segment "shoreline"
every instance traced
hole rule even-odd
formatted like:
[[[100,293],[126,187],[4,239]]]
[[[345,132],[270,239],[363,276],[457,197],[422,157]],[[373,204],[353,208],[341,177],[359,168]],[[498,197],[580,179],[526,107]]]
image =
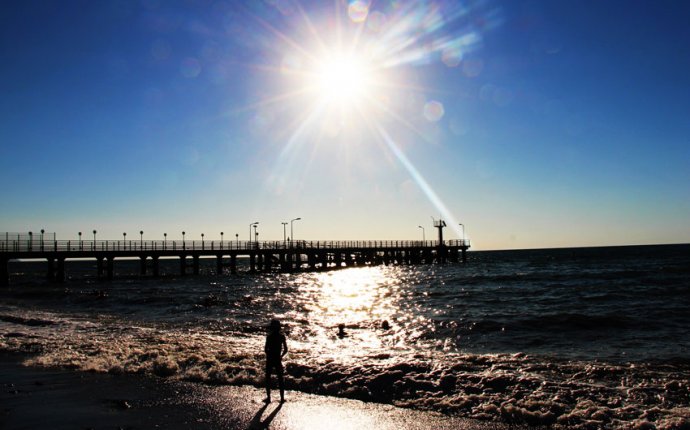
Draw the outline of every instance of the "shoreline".
[[[504,430],[517,427],[498,423],[451,417],[438,413],[401,408],[390,405],[290,391],[286,392],[287,403],[263,404],[264,393],[262,389],[248,386],[214,386],[190,382],[170,381],[156,376],[129,374],[112,375],[57,368],[26,367],[22,363],[25,354],[0,353],[0,427],[7,430],[40,428],[67,429],[81,428],[96,429],[166,428],[171,429],[266,429],[322,429],[326,421],[330,430],[360,428],[429,430],[433,429]]]

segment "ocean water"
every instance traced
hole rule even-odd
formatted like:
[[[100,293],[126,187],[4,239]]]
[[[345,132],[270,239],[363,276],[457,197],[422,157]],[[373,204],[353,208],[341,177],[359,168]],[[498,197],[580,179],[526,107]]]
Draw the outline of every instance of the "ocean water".
[[[263,377],[263,343],[267,321],[276,317],[284,323],[290,352],[286,358],[287,389],[355,398],[496,421],[552,425],[565,428],[620,428],[625,427],[690,428],[690,245],[649,246],[481,252],[470,252],[467,264],[362,267],[321,272],[215,275],[215,260],[206,260],[199,276],[177,277],[177,260],[163,264],[161,278],[139,278],[137,261],[115,261],[116,280],[102,282],[95,277],[95,261],[67,262],[68,280],[60,285],[43,280],[45,263],[11,263],[12,286],[0,291],[0,350],[31,353],[28,363],[114,373],[146,373],[204,383],[261,385]],[[346,337],[337,337],[338,324],[345,324]]]

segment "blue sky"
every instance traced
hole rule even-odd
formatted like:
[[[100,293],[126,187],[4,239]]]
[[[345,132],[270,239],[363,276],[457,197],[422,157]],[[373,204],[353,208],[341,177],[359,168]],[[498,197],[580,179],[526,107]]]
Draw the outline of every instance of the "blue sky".
[[[145,231],[145,238],[179,237],[184,229],[190,237],[248,236],[248,223],[259,221],[260,239],[283,239],[282,222],[301,217],[295,224],[295,239],[421,239],[423,225],[427,238],[433,237],[431,217],[443,216],[452,226],[445,237],[458,238],[462,224],[475,249],[520,248],[690,242],[690,5],[683,1],[427,1],[231,1],[193,0],[70,1],[4,1],[0,7],[0,197],[0,231],[54,230],[62,240],[96,228],[103,239]],[[327,67],[335,57],[344,59],[335,69]]]

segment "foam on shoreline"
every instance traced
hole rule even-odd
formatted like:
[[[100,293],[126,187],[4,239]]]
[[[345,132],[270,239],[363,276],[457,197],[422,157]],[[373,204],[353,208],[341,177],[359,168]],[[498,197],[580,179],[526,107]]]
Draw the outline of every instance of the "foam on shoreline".
[[[454,430],[460,428],[468,430],[508,430],[506,425],[447,416],[442,414],[395,407],[387,405],[326,396],[320,396],[291,391],[286,392],[287,403],[263,403],[264,390],[248,386],[211,385],[179,381],[147,375],[114,375],[73,371],[57,368],[26,367],[17,363],[21,355],[0,353],[0,386],[4,388],[0,393],[0,424],[3,429],[42,429],[50,422],[50,429],[99,428],[150,428],[211,430],[248,429],[300,430],[323,429],[324,419],[328,420],[330,430],[361,428],[374,428],[378,430]]]
[[[507,423],[553,426],[557,428],[640,428],[677,429],[690,427],[690,366],[686,363],[616,363],[564,360],[521,354],[436,354],[394,349],[389,353],[352,357],[347,361],[338,360],[337,355],[313,357],[306,346],[293,341],[287,363],[286,387],[291,390],[370,401],[417,409],[437,411],[456,416]],[[132,327],[108,317],[94,320],[45,312],[33,312],[30,318],[20,311],[4,308],[0,317],[0,351],[32,353],[26,364],[32,366],[59,367],[111,374],[150,374],[181,381],[201,382],[206,384],[262,386],[263,378],[263,338],[255,334],[226,336],[189,330],[142,326]]]

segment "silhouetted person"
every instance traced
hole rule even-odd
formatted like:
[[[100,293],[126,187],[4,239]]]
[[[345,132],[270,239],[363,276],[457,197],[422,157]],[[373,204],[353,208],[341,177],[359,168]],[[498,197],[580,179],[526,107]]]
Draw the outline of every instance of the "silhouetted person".
[[[340,338],[343,338],[347,336],[347,334],[344,329],[345,329],[345,325],[341,323],[341,324],[338,325],[338,332],[337,336]]]
[[[270,389],[271,371],[274,369],[278,378],[278,383],[280,392],[281,402],[284,402],[284,384],[282,358],[288,351],[285,337],[281,332],[281,325],[278,320],[272,319],[268,328],[268,332],[265,345],[266,361],[266,373],[265,380],[267,397],[264,401],[268,403],[271,399]]]

